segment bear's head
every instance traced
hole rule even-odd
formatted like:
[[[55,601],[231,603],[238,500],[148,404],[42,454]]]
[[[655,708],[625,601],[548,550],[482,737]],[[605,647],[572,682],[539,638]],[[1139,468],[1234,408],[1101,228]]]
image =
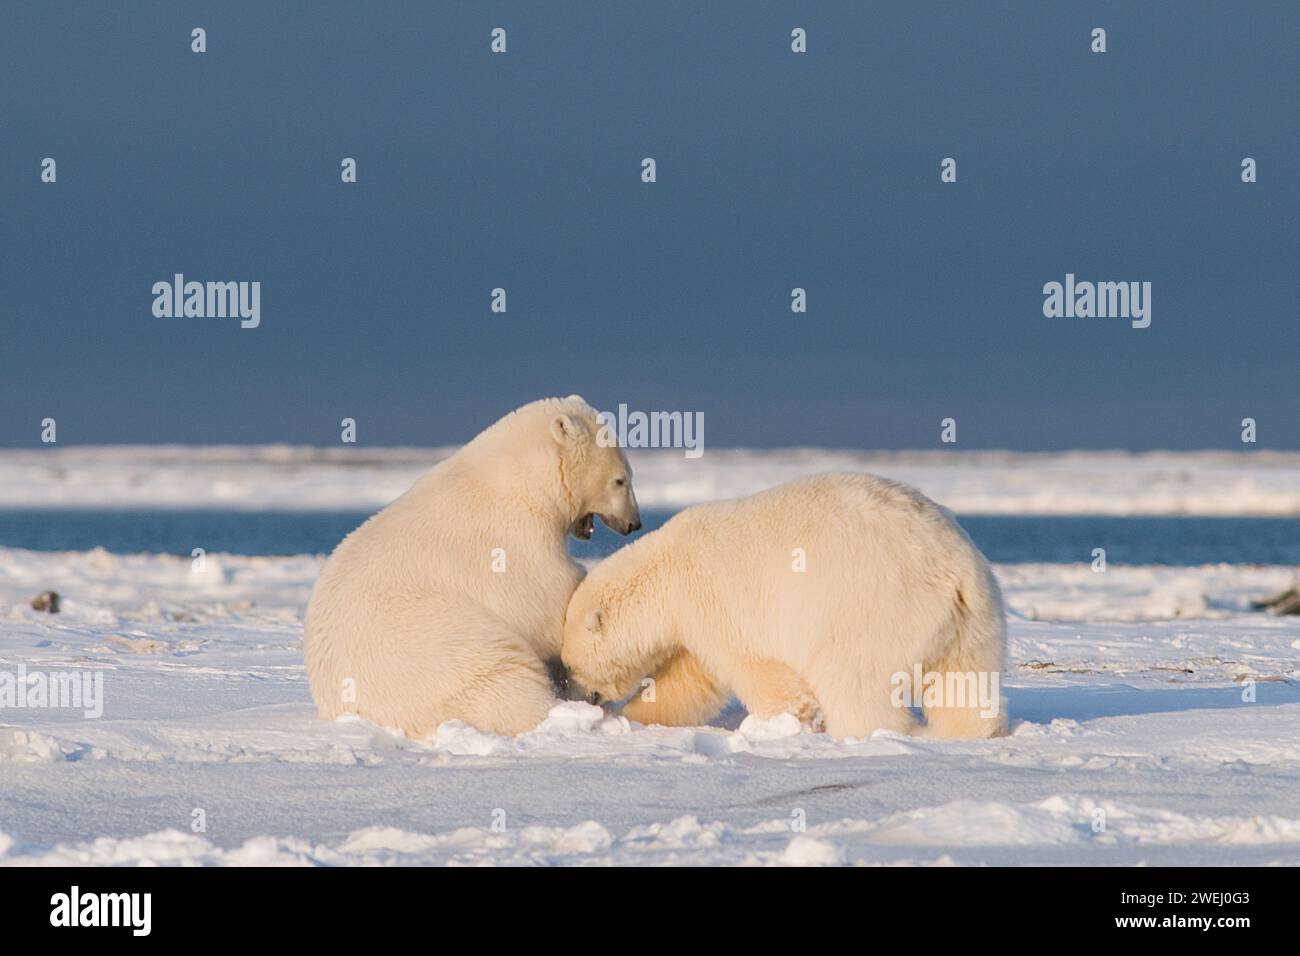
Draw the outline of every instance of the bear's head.
[[[591,703],[622,701],[638,688],[643,677],[654,672],[673,653],[663,596],[650,583],[642,560],[646,538],[620,550],[592,569],[574,592],[566,611],[561,658],[571,681]]]
[[[572,396],[556,407],[549,422],[550,434],[558,450],[560,479],[573,519],[570,531],[576,538],[589,539],[592,535],[596,515],[610,529],[625,535],[641,528],[640,514],[632,484],[632,472],[622,448],[600,441],[601,430],[596,411],[578,396]]]

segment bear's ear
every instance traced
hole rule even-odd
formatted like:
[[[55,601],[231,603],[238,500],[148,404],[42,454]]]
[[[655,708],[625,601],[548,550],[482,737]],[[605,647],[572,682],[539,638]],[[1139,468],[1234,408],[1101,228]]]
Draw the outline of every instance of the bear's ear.
[[[597,608],[589,613],[585,621],[585,626],[587,630],[595,634],[599,634],[602,629],[604,621],[603,609]]]
[[[582,422],[574,416],[567,414],[558,414],[551,421],[551,432],[554,439],[560,445],[576,444],[585,432]]]

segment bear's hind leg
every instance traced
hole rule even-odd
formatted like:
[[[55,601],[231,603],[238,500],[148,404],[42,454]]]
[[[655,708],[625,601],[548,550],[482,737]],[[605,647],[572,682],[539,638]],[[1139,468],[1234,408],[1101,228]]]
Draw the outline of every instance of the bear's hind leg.
[[[517,735],[533,729],[545,719],[552,707],[559,703],[554,694],[553,685],[540,659],[535,667],[507,664],[489,681],[464,691],[451,702],[447,709],[449,714],[482,731],[509,736]]]
[[[823,708],[827,732],[837,739],[851,737],[862,739],[879,730],[887,730],[902,734],[914,734],[920,725],[910,708],[893,706],[890,678],[882,673],[856,673],[853,661],[841,662],[838,669],[826,668],[811,676],[810,682]]]
[[[925,707],[926,726],[922,732],[924,736],[946,738],[967,738],[982,739],[1005,735],[1008,723],[1006,701],[1000,692],[1003,658],[1001,640],[992,640],[972,646],[964,644],[960,635],[940,655],[936,661],[926,661],[925,670],[937,675],[942,692],[932,706]]]
[[[622,714],[629,719],[645,725],[679,726],[693,726],[702,724],[718,713],[727,701],[729,693],[718,684],[695,655],[681,649],[653,676],[653,700],[646,700],[651,687],[644,687],[622,708]]]
[[[479,635],[474,644],[472,665],[460,669],[458,690],[438,709],[438,721],[458,719],[482,731],[513,736],[533,729],[546,718],[552,708],[559,702],[546,664],[526,642],[511,635],[489,636]],[[435,723],[426,732],[436,729]]]

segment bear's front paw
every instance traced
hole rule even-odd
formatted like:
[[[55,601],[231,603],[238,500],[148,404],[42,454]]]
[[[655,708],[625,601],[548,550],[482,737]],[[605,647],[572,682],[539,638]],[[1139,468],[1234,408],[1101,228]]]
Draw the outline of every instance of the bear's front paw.
[[[821,733],[825,731],[825,716],[817,700],[809,694],[803,694],[796,699],[790,712],[799,719],[800,723],[815,733]]]
[[[825,715],[818,706],[808,717],[800,717],[802,723],[806,724],[812,733],[824,733],[826,730],[826,724]]]

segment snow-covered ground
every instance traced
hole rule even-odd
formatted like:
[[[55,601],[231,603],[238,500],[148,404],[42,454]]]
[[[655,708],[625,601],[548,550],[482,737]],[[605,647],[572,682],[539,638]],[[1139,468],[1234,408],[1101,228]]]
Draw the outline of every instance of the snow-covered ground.
[[[1008,565],[997,568],[1011,607],[1010,737],[978,744],[883,735],[844,744],[773,721],[756,725],[734,707],[710,728],[641,728],[582,703],[562,704],[536,732],[508,740],[448,724],[430,741],[411,741],[362,722],[321,723],[312,714],[301,658],[301,614],[322,559],[208,556],[202,571],[182,557],[0,551],[0,672],[26,670],[29,685],[59,671],[102,675],[103,714],[87,718],[84,708],[0,710],[0,863],[710,863],[763,864],[870,863],[1300,864],[1300,620],[1249,611],[1249,601],[1293,583],[1293,568],[1218,566],[1195,568]],[[208,477],[177,487],[179,459],[159,471],[125,461],[111,486],[126,504],[145,482],[194,504],[244,487],[277,502],[293,496],[257,485],[261,463],[218,485]],[[1237,483],[1233,501],[1268,501],[1263,491],[1279,472],[1263,468]],[[1227,501],[1198,470],[1183,498],[1166,489],[1168,503]],[[78,465],[71,459],[47,501],[76,499]],[[403,490],[396,476],[380,491],[367,483],[390,465],[349,477],[377,500]],[[32,611],[30,598],[48,587],[64,594],[62,614]],[[1060,490],[1105,499],[1065,464]],[[39,494],[0,468],[6,499]],[[727,487],[737,492],[773,477],[759,466]],[[312,499],[314,466],[304,463],[294,492]],[[689,493],[659,490],[675,502]]]
[[[1271,451],[1150,453],[1098,452],[1034,453],[956,451],[866,452],[807,449],[752,450],[708,448],[700,459],[688,460],[680,450],[632,451],[639,500],[644,508],[674,510],[692,503],[749,494],[802,475],[837,469],[867,471],[910,483],[959,514],[1249,515],[1300,515],[1300,453]],[[215,507],[233,509],[378,509],[403,492],[424,470],[454,449],[313,448],[296,446],[221,447],[52,446],[30,450],[0,450],[0,507]]]

